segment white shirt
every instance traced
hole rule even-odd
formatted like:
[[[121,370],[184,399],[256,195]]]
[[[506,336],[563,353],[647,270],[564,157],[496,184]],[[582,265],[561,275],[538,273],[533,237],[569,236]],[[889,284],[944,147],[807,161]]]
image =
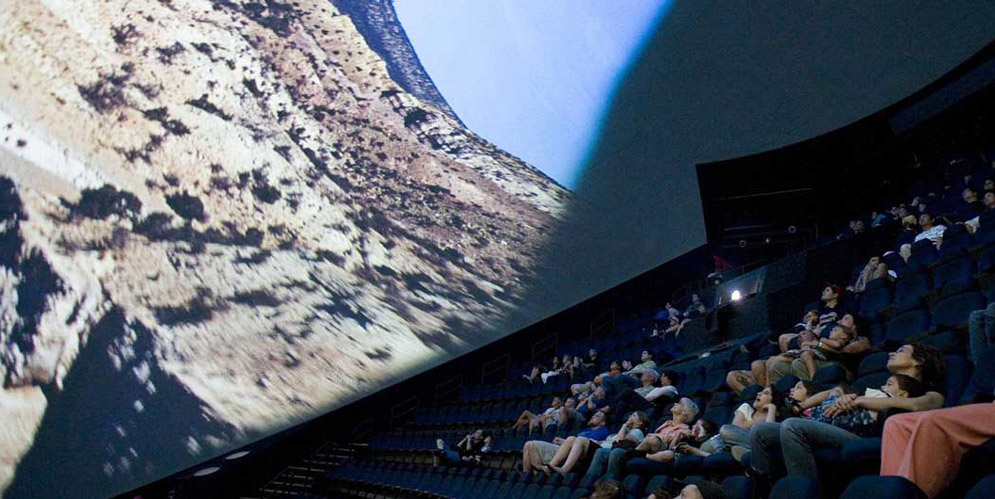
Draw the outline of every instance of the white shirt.
[[[916,236],[914,241],[917,242],[923,239],[927,238],[935,243],[938,240],[942,239],[943,234],[947,228],[943,225],[936,225],[930,229],[920,233]]]

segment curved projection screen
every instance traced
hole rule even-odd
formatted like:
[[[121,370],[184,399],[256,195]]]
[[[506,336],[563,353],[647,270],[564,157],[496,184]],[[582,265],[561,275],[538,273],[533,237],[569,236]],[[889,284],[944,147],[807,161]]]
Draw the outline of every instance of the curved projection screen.
[[[529,26],[515,9],[489,13],[470,2],[453,2],[448,17],[420,16],[409,4],[400,19],[391,0],[0,0],[0,406],[0,492],[5,497],[99,497],[119,493],[332,409],[537,320],[704,241],[678,240],[666,247],[618,222],[649,199],[641,189],[693,184],[693,157],[652,154],[654,161],[632,157],[610,169],[604,157],[618,148],[640,155],[647,128],[680,145],[670,134],[684,128],[637,117],[640,138],[593,145],[596,130],[634,129],[624,115],[602,109],[617,86],[624,97],[648,73],[625,71],[647,34],[655,33],[647,51],[682,59],[684,50],[655,50],[661,42],[687,34],[660,21],[671,2],[592,2],[558,24],[547,19],[549,2],[510,0],[500,4],[535,9]],[[479,69],[490,64],[531,68],[520,76],[486,88],[512,90],[501,97],[454,90],[450,102],[428,74],[437,73],[440,89],[464,86],[460,64]],[[698,207],[687,199],[651,200],[688,234],[700,233]],[[481,23],[459,41],[464,59],[447,59],[432,24]],[[948,57],[949,69],[980,45],[960,31],[962,51]],[[516,30],[508,36],[470,36],[500,22]],[[676,19],[695,19],[698,2],[676,3]],[[528,158],[574,158],[536,168],[513,154]],[[468,71],[481,79],[502,78],[506,71]],[[418,38],[406,39],[403,22],[418,23]],[[528,122],[516,143],[515,122]],[[605,264],[606,254],[632,265]],[[572,43],[549,42],[558,31]],[[425,47],[426,71],[415,51]],[[578,169],[593,150],[592,167]],[[486,43],[522,44],[507,50]],[[479,107],[490,99],[494,117]],[[604,32],[617,35],[606,50]],[[580,186],[575,195],[560,185]]]
[[[479,137],[463,125],[422,68],[396,18],[391,1],[174,0],[54,1],[0,1],[0,344],[2,348],[0,407],[0,489],[8,497],[68,496],[93,497],[118,493],[320,414],[510,332],[496,328],[521,300],[547,238],[564,217],[572,194],[541,171]],[[644,8],[643,31],[652,27],[654,9]],[[639,29],[633,29],[626,49],[634,53]]]

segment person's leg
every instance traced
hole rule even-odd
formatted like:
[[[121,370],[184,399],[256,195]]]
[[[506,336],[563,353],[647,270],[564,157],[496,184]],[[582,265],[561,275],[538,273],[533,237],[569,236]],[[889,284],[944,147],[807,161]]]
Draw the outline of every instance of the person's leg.
[[[737,394],[743,391],[748,386],[755,384],[755,379],[750,372],[740,370],[738,371],[731,371],[727,376],[726,381],[728,386]]]
[[[590,478],[593,481],[598,479],[605,473],[605,469],[609,462],[610,458],[611,449],[605,449],[601,448],[596,452],[588,469],[585,476]]]
[[[594,445],[588,438],[582,437],[574,439],[568,456],[562,467],[555,470],[564,475],[570,473],[582,457],[586,454],[589,445]]]
[[[789,344],[791,340],[799,336],[798,334],[794,333],[787,333],[779,336],[778,341],[778,345],[781,352],[785,352],[790,349]]]
[[[995,344],[995,302],[988,305],[985,310],[985,335],[986,345],[991,345]]]
[[[767,385],[766,386],[774,385],[781,379],[787,376],[791,375],[791,363],[785,362],[777,362],[773,363],[768,363]]]
[[[790,418],[781,424],[780,432],[781,444],[785,464],[789,475],[794,476],[804,476],[818,479],[818,472],[815,457],[815,450],[825,448],[841,448],[849,442],[860,438],[855,434],[828,424],[797,418]]]
[[[764,360],[762,359],[751,362],[751,373],[754,383],[761,386],[767,386],[768,383],[767,368],[769,360]]]
[[[815,374],[816,368],[815,357],[812,351],[807,350],[801,353],[800,360],[804,363],[806,371],[807,371],[809,380],[813,378]]]
[[[969,405],[938,410],[896,415],[886,421],[882,455],[881,474],[904,476],[917,485],[932,499],[945,490],[958,472],[961,459],[967,448],[978,446],[995,436],[995,405],[989,403]]]
[[[771,465],[775,462],[775,455],[781,449],[780,430],[781,423],[755,423],[752,428],[749,437],[749,443],[752,450],[752,458],[751,463],[755,471],[773,480],[774,470]]]
[[[552,459],[548,464],[552,467],[557,466],[565,460],[569,454],[571,450],[576,437],[570,436],[565,439],[564,442],[560,445]]]
[[[621,478],[625,459],[627,455],[627,450],[616,448],[609,451],[607,476],[617,479]]]
[[[750,447],[750,433],[749,431],[732,424],[726,424],[721,427],[719,432],[725,445],[737,445],[746,447]]]
[[[541,465],[541,461],[538,460],[538,454],[535,445],[535,441],[527,441],[523,447],[523,454],[522,458],[523,464],[523,472],[528,473],[532,471],[540,465]]]

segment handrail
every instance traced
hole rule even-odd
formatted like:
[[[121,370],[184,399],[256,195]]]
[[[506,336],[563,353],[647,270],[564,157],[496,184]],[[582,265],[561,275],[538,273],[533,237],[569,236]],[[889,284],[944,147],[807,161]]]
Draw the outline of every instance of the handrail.
[[[541,358],[547,356],[541,354],[548,354],[551,350],[555,356],[556,355],[555,351],[558,343],[558,333],[555,332],[533,343],[532,348],[532,361],[533,365],[539,363]]]
[[[457,375],[435,385],[435,400],[437,403],[447,397],[452,395],[453,393],[457,393],[461,390],[463,379],[462,375]]]
[[[589,338],[592,339],[607,329],[606,335],[611,335],[615,333],[615,325],[616,313],[614,307],[600,314],[592,320],[589,326]]]
[[[494,374],[503,371],[504,375],[500,378],[503,380],[507,379],[510,366],[511,354],[504,354],[484,363],[481,368],[481,385],[486,385],[489,378]]]
[[[400,402],[391,407],[390,412],[390,419],[388,424],[389,428],[393,428],[396,420],[402,417],[412,413],[417,410],[419,404],[419,400],[417,396],[412,396]]]

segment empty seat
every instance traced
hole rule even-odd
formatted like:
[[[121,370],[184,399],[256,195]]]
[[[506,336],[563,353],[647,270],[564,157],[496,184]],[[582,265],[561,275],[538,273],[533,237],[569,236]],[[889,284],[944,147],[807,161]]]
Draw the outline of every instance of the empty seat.
[[[887,342],[895,344],[901,344],[911,337],[928,331],[930,323],[929,315],[924,310],[913,310],[899,315],[893,318],[888,324],[886,332],[886,338]]]
[[[928,275],[923,273],[916,273],[905,276],[896,283],[894,297],[892,303],[895,311],[899,313],[922,307],[922,298],[931,288],[931,284]]]
[[[985,308],[985,300],[981,293],[975,292],[968,292],[949,297],[935,304],[931,310],[934,328],[961,328],[966,327],[969,315],[972,311]]]
[[[966,291],[974,286],[974,265],[969,256],[962,256],[946,262],[937,266],[934,271],[934,288],[938,289],[941,297],[951,296]]]
[[[847,499],[885,498],[892,499],[926,499],[925,493],[914,484],[903,477],[893,476],[862,476],[853,481],[846,489],[841,497]]]
[[[893,298],[891,289],[887,287],[878,287],[877,289],[867,290],[860,299],[859,306],[859,314],[862,318],[873,320],[882,311],[891,304]],[[882,279],[872,282],[884,281]]]
[[[987,476],[974,485],[970,490],[965,498],[966,499],[989,499],[995,497],[995,474]]]

